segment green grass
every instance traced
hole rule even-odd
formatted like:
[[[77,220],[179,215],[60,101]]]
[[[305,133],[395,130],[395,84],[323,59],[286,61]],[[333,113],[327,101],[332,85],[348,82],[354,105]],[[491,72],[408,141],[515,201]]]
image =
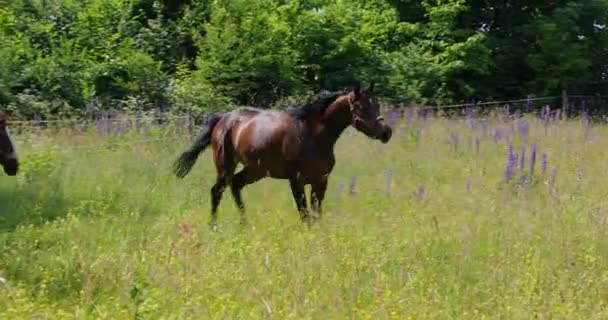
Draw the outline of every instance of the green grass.
[[[179,180],[171,174],[171,164],[188,143],[188,138],[90,150],[62,148],[77,143],[100,143],[106,139],[91,133],[76,135],[66,132],[15,137],[24,165],[19,177],[0,176],[0,278],[0,319],[258,319],[606,319],[608,315],[608,179],[608,127],[593,127],[592,139],[585,141],[582,123],[572,120],[552,124],[546,133],[541,123],[531,119],[530,141],[538,142],[537,171],[529,184],[519,184],[519,169],[513,183],[505,184],[506,140],[495,143],[490,135],[483,138],[480,127],[471,132],[463,121],[437,119],[414,126],[399,125],[390,144],[380,145],[350,128],[337,144],[337,165],[331,177],[322,220],[310,229],[300,222],[286,180],[263,180],[243,190],[250,225],[240,227],[238,213],[229,192],[225,192],[219,215],[219,232],[210,232],[209,226],[209,191],[215,176],[209,151],[204,153],[187,179]],[[557,166],[556,183],[551,187],[549,173],[542,174],[538,166],[542,152],[548,153],[549,167]],[[348,183],[354,173],[358,175],[355,195],[348,194]],[[513,149],[518,152],[526,142],[512,134]],[[394,172],[388,195],[385,172],[388,168]],[[458,149],[451,142],[450,132],[459,132]],[[426,189],[422,200],[415,194],[420,184]],[[475,137],[482,138],[479,155],[475,151]],[[173,133],[157,131],[154,136]],[[122,139],[142,139],[134,135]],[[470,193],[464,186],[470,180]],[[345,185],[338,195],[338,184]]]

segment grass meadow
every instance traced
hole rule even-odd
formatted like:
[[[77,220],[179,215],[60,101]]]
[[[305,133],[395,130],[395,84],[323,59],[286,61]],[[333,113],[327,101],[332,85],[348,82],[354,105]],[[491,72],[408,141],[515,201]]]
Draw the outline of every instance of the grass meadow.
[[[123,130],[118,134],[101,134],[96,126],[76,131],[72,129],[12,130],[23,167],[17,177],[0,176],[0,319],[530,319],[607,319],[608,315],[608,127],[580,119],[490,116],[486,121],[472,118],[449,119],[405,114],[395,125],[393,140],[384,146],[349,128],[336,145],[337,164],[330,178],[322,219],[310,228],[300,222],[287,181],[265,179],[243,190],[249,225],[239,226],[239,213],[227,191],[220,207],[218,232],[209,229],[210,189],[215,177],[210,151],[203,153],[190,175],[181,181],[171,173],[171,164],[190,142],[179,127],[152,126],[145,134],[138,130]]]

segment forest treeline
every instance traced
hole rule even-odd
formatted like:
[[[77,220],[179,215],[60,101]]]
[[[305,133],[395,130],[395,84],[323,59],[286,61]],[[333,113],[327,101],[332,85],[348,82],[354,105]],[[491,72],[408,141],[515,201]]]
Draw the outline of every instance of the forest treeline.
[[[564,90],[573,94],[606,94],[608,78],[608,0],[334,0],[0,0],[0,108],[19,118],[75,116],[110,108],[202,113],[242,105],[265,107],[281,106],[298,101],[321,89],[336,90],[345,88],[357,81],[375,81],[378,93],[389,102],[447,103],[477,99],[506,99],[559,94]]]

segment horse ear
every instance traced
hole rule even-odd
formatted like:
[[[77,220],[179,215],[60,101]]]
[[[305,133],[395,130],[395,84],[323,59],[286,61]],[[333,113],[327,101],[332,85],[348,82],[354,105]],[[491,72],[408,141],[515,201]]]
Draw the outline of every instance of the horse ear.
[[[359,96],[360,92],[360,84],[358,83],[356,84],[355,85],[353,89],[353,93],[354,91],[355,96]]]
[[[375,84],[373,81],[369,84],[368,90],[369,92],[373,92]]]
[[[4,124],[5,126],[7,121],[7,117],[4,113],[0,112],[0,125],[4,126]]]

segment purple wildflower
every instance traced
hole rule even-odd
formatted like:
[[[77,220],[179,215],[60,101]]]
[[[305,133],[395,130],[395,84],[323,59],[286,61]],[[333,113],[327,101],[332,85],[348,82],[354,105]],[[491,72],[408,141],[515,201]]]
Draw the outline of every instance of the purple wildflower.
[[[336,191],[336,195],[339,197],[341,194],[344,187],[344,183],[342,182],[340,182],[337,186]]]
[[[483,133],[484,138],[486,135],[487,137],[488,126],[488,122],[487,118],[485,118],[481,120],[482,127]]]
[[[505,179],[508,183],[513,176],[513,174],[517,155],[513,153],[513,148],[511,144],[510,144],[508,148],[507,157],[507,162],[505,166]]]
[[[552,188],[554,186],[556,178],[557,169],[554,165],[551,170],[549,182],[549,184]]]
[[[534,143],[531,148],[530,165],[530,174],[532,175],[534,172],[536,158],[537,148],[536,143]]]
[[[551,111],[549,106],[545,106],[546,110],[543,117],[543,123],[545,127],[545,133],[547,132],[548,126],[550,122],[550,117]]]
[[[395,125],[397,121],[398,117],[398,113],[396,109],[391,109],[393,110],[388,111],[387,118],[387,123],[391,126]]]
[[[476,127],[476,122],[474,117],[473,116],[473,110],[472,105],[469,105],[465,107],[466,122],[469,129],[474,130]]]
[[[532,102],[530,99],[531,98],[528,98],[526,104],[526,109],[528,113],[531,112],[533,103]]]
[[[417,108],[417,119],[420,120],[424,119],[425,115],[425,109],[423,108]]]
[[[520,118],[518,121],[518,125],[519,133],[520,137],[525,140],[528,138],[529,132],[529,124],[525,120]]]
[[[409,107],[407,111],[407,125],[409,126],[411,124],[413,117],[414,108],[413,107]]]
[[[357,179],[357,174],[354,174],[351,179],[349,183],[349,191],[351,195],[353,195],[355,194],[355,190]]]
[[[470,179],[467,179],[465,182],[465,191],[468,193],[472,192],[471,191],[471,183]]]
[[[547,167],[547,154],[545,153],[543,153],[541,159],[541,173],[544,175],[546,171]]]
[[[477,123],[475,119],[476,118],[472,118],[467,120],[467,126],[468,126],[470,130],[475,130],[477,127]]]
[[[116,128],[116,133],[117,135],[121,135],[125,133],[126,132],[126,128],[125,121],[123,118],[123,115],[119,113],[116,120],[117,121]]]
[[[522,146],[520,156],[520,170],[522,170],[523,172],[525,165],[525,157],[526,147],[524,146]]]
[[[577,178],[578,181],[582,181],[584,173],[583,169],[581,168],[577,168],[576,172]]]
[[[479,155],[480,149],[480,142],[481,142],[479,138],[477,137],[476,136],[475,143],[475,147],[476,155]]]
[[[108,135],[108,121],[107,116],[103,113],[101,113],[101,116],[97,119],[96,124],[97,124],[97,128],[100,134],[104,136],[107,135]]]
[[[425,189],[423,184],[420,184],[417,190],[416,195],[419,200],[423,200],[425,196]]]
[[[493,137],[495,142],[496,142],[500,141],[503,137],[504,136],[503,129],[499,126],[497,126],[494,130],[494,132]]]

